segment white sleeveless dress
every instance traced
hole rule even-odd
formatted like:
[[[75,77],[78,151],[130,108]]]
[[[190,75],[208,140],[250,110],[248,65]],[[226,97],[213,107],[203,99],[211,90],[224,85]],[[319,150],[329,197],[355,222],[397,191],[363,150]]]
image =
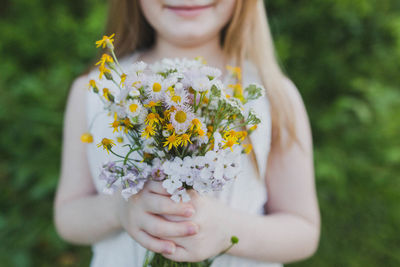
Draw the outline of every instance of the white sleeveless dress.
[[[257,177],[258,175],[255,164],[252,163],[249,155],[242,155],[242,172],[236,180],[224,188],[223,191],[213,194],[233,208],[253,214],[263,214],[263,208],[267,198],[267,193],[264,180]],[[132,238],[124,230],[97,243],[92,246],[93,256],[90,267],[141,267],[142,265],[146,250]],[[114,158],[101,149],[96,147],[103,137],[111,138],[115,140],[115,135],[109,126],[112,120],[103,109],[102,103],[95,94],[87,92],[87,118],[89,123],[93,122],[90,130],[94,138],[94,142],[88,145],[87,154],[91,172],[97,191],[101,192],[103,186],[102,181],[98,179],[101,164],[111,157]],[[250,136],[260,173],[260,177],[265,177],[267,158],[270,148],[271,134],[271,121],[269,111],[269,104],[266,97],[257,100],[253,108],[261,118],[261,122],[258,127]],[[256,261],[249,259],[236,257],[229,255],[223,255],[215,260],[212,267],[281,267],[283,264],[275,263],[268,263]],[[244,85],[254,82],[262,84],[253,65],[246,61],[242,71],[243,81]],[[132,55],[127,57],[120,62],[125,69],[138,58],[139,53],[137,52]],[[97,70],[93,70],[88,76],[97,80],[99,74]],[[99,88],[107,87],[109,82],[103,79],[102,83]]]

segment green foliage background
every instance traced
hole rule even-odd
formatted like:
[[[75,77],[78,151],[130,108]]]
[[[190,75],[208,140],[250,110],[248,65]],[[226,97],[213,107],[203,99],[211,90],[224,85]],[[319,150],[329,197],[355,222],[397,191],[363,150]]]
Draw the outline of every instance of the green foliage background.
[[[400,149],[400,77],[399,73],[400,51],[400,2],[396,0],[276,0],[266,2],[279,56],[283,67],[300,90],[309,113],[314,135],[316,178],[322,217],[322,232],[319,250],[311,259],[291,266],[400,266]],[[106,13],[105,0],[2,0],[0,12],[0,255],[0,266],[88,266],[91,254],[89,247],[71,246],[60,240],[55,232],[52,220],[52,203],[59,173],[63,113],[70,83],[90,64],[95,55],[94,41],[101,37]]]

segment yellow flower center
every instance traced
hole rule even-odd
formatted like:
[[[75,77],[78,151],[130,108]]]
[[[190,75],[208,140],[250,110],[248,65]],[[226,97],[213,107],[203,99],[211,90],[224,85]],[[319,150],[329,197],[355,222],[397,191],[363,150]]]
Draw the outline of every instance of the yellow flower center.
[[[202,137],[205,135],[204,129],[203,131],[201,128],[197,130],[198,135]]]
[[[156,82],[156,83],[153,84],[153,91],[156,92],[160,92],[161,90],[161,84]]]
[[[175,120],[179,123],[184,123],[186,120],[187,115],[186,114],[184,111],[177,111],[175,115]]]
[[[172,135],[168,137],[167,136],[167,141],[170,143],[175,143],[177,140],[177,136],[176,135]]]
[[[190,135],[186,134],[184,134],[179,138],[181,139],[181,143],[183,146],[187,146],[188,142],[192,144],[192,142],[190,140]]]
[[[181,97],[177,95],[173,95],[175,96],[172,96],[171,100],[176,103],[181,102]]]
[[[168,124],[167,124],[165,128],[169,131],[172,131],[174,128],[172,124],[170,123]]]
[[[148,114],[147,119],[150,120],[154,120],[156,117],[157,116],[153,113],[149,113],[151,114]]]
[[[129,106],[129,110],[132,112],[136,112],[136,111],[138,107],[138,105],[134,103]]]

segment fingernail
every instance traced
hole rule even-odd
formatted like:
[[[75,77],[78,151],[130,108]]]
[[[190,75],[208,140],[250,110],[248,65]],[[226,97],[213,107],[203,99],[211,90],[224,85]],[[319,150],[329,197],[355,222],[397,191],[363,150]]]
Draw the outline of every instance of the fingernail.
[[[194,209],[190,208],[189,208],[185,210],[184,215],[187,217],[191,217],[194,213],[195,212]]]
[[[188,230],[187,228],[188,234],[193,235],[191,234],[196,234],[197,232],[197,227],[193,226],[195,225],[192,225],[188,226]]]
[[[172,254],[174,253],[176,249],[175,246],[169,245],[168,245],[165,250],[165,253]]]

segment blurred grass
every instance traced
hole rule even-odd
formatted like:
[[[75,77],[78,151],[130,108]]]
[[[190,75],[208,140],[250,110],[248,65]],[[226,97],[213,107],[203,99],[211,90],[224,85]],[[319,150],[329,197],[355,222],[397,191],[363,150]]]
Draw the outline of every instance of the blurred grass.
[[[279,56],[283,67],[300,90],[309,113],[314,135],[316,176],[323,223],[320,248],[314,257],[291,266],[400,266],[400,182],[399,178],[400,170],[400,89],[399,61],[400,57],[400,2],[396,0],[314,0],[304,1],[275,0],[266,2]],[[12,0],[5,0],[0,11],[0,186],[0,266],[88,266],[91,255],[90,248],[67,245],[56,235],[52,221],[52,203],[59,174],[62,122],[67,93],[72,80],[86,69],[95,55],[94,40],[101,38],[106,12],[105,0]]]

